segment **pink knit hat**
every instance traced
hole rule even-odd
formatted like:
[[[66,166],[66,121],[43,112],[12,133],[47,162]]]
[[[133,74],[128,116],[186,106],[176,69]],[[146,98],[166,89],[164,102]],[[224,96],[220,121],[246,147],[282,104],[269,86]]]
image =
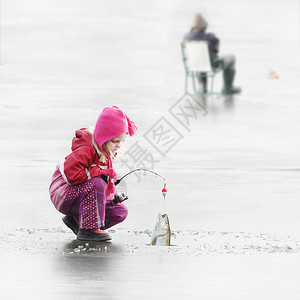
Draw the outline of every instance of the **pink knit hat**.
[[[125,132],[131,136],[134,135],[137,130],[137,127],[134,122],[130,120],[126,114],[117,106],[108,107],[104,108],[102,112],[98,118],[94,131],[94,138],[101,151],[103,151],[102,147],[104,143]]]

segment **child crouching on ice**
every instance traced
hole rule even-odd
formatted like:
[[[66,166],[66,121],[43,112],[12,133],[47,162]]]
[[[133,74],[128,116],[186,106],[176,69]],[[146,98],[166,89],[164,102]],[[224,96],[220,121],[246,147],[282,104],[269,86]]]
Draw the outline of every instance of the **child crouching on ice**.
[[[85,128],[77,130],[72,141],[72,153],[67,156],[64,161],[58,164],[54,173],[52,179],[49,189],[51,200],[58,211],[66,215],[63,219],[64,223],[77,235],[77,239],[89,241],[103,241],[111,239],[108,233],[104,230],[113,226],[123,221],[127,216],[128,212],[126,206],[122,203],[115,204],[112,210],[110,201],[116,197],[114,181],[116,181],[117,175],[113,167],[113,162],[118,150],[122,145],[127,135],[133,136],[137,127],[120,108],[114,106],[104,108],[98,119],[94,130]]]

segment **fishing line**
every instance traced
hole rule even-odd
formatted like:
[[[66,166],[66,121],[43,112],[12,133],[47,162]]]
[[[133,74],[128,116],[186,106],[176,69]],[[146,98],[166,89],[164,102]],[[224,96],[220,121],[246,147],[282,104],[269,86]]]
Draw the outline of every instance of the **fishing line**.
[[[125,177],[126,177],[131,174],[135,172],[142,172],[140,171],[148,172],[153,174],[157,177],[159,177],[164,181],[164,185],[162,190],[162,194],[164,198],[164,212],[165,214],[166,210],[165,198],[167,194],[167,191],[166,184],[167,186],[166,179],[156,172],[153,171],[148,169],[142,168],[137,168],[139,169],[135,169],[129,172],[124,175],[119,179],[115,182],[116,187]],[[134,187],[137,181],[131,189],[130,193],[131,193]]]

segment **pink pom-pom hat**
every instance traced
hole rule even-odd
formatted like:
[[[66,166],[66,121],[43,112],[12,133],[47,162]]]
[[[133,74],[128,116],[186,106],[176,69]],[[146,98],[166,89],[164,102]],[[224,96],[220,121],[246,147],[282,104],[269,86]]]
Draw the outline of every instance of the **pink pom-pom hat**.
[[[94,138],[101,151],[104,152],[102,147],[104,143],[125,132],[131,136],[134,135],[137,130],[137,127],[134,122],[130,120],[128,116],[117,106],[108,107],[104,108],[102,112],[98,118],[94,131]]]

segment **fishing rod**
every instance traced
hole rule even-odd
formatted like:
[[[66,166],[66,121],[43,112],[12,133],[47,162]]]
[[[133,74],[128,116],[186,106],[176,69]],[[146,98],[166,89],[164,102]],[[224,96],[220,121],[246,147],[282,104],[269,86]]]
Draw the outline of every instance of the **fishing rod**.
[[[165,181],[164,182],[166,181],[164,177],[163,177],[157,173],[151,170],[143,168],[137,168],[139,169],[135,169],[127,173],[115,182],[115,185],[119,184],[121,180],[122,180],[127,176],[134,172],[140,171],[144,171],[152,173],[161,178]]]
[[[162,190],[163,197],[165,198],[167,193],[166,184],[166,179],[156,172],[153,171],[148,169],[142,168],[137,168],[139,169],[135,169],[127,173],[115,182],[115,185],[118,185],[121,181],[122,180],[127,176],[133,173],[133,172],[142,171],[148,172],[153,174],[161,178],[164,182],[164,186]]]

